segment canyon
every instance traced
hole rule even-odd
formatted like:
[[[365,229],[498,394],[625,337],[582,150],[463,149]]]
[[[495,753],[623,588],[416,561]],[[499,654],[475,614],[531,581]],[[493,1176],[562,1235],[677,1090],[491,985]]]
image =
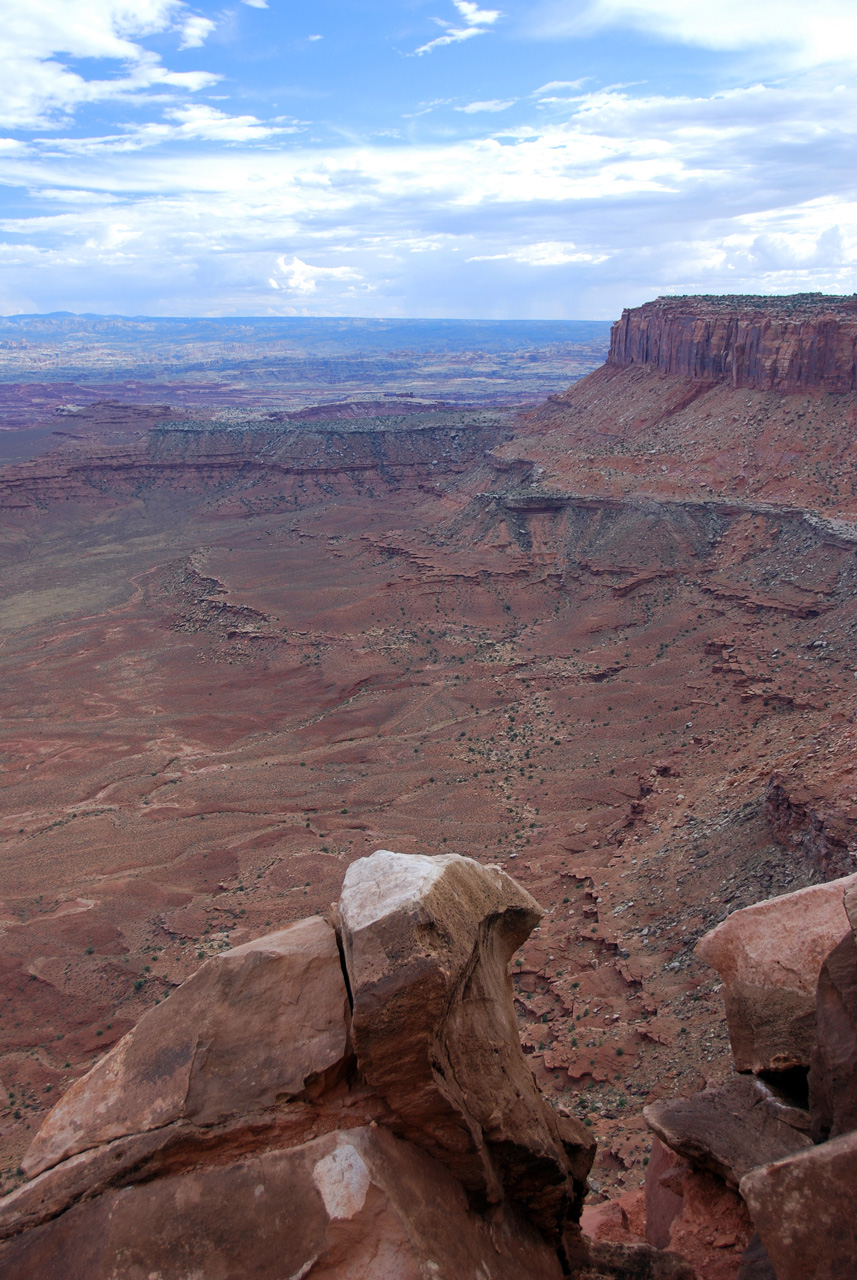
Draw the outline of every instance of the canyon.
[[[645,1239],[645,1175],[663,1156],[641,1111],[723,1086],[733,1077],[720,978],[696,950],[697,941],[738,909],[857,871],[857,563],[855,300],[804,295],[794,299],[663,299],[626,313],[614,328],[607,363],[538,405],[358,396],[320,405],[161,402],[153,393],[70,406],[17,423],[33,444],[0,469],[3,712],[0,829],[0,1169],[4,1191],[27,1186],[23,1157],[51,1105],[204,962],[331,907],[349,867],[381,847],[412,854],[454,853],[507,870],[546,912],[510,965],[521,1044],[540,1090],[597,1140],[588,1202],[607,1241]],[[752,1231],[735,1188],[694,1184],[699,1203],[670,1243],[705,1280],[737,1278]]]

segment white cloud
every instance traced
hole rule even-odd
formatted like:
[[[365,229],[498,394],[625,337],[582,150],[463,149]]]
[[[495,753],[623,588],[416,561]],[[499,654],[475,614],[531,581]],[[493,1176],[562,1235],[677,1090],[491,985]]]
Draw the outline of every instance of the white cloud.
[[[242,2],[250,7],[261,9],[265,9],[269,8],[267,0],[242,0]]]
[[[170,109],[165,114],[176,123],[170,126],[144,126],[137,136],[145,136],[147,128],[164,129],[166,138],[175,139],[199,139],[232,143],[258,140],[278,134],[294,131],[294,126],[274,126],[264,124],[253,115],[231,116],[217,109],[201,104],[194,103]]]
[[[576,80],[570,81],[563,81],[557,80],[551,81],[541,86],[532,92],[532,96],[536,97],[541,94],[563,89],[579,89],[592,77],[583,77]]]
[[[464,41],[485,33],[502,15],[501,11],[482,9],[470,0],[453,0],[454,5],[466,26],[458,27],[443,19],[433,19],[441,26],[445,28],[444,34],[422,45],[415,50],[415,55],[422,55],[440,47]]]
[[[497,21],[501,14],[499,10],[480,9],[478,5],[470,0],[453,0],[454,5],[467,25],[472,26],[488,26]]]
[[[195,15],[191,15],[184,19],[181,29],[181,41],[179,45],[180,50],[191,48],[201,47],[216,26],[214,22],[206,18]]]
[[[190,14],[181,0],[33,0],[0,0],[3,41],[0,53],[0,119],[7,128],[40,128],[84,103],[127,97],[164,87],[193,92],[216,82],[219,77],[203,71],[173,72],[166,69],[156,55],[138,43],[140,37],[177,30],[185,48],[199,45],[213,26],[209,20]],[[109,78],[89,79],[66,65],[58,55],[80,59],[108,60],[121,64],[122,72]]]
[[[281,278],[269,277],[269,284],[276,289],[286,287],[296,294],[309,295],[316,293],[319,282],[323,283],[335,280],[360,280],[360,272],[346,266],[330,267],[311,265],[295,256],[288,263],[283,255],[277,258],[277,266],[282,274]]]
[[[131,132],[126,140],[56,139],[0,151],[0,182],[31,192],[33,215],[5,219],[0,226],[9,243],[0,253],[5,298],[29,298],[30,309],[115,310],[170,314],[226,311],[243,315],[304,306],[314,313],[367,314],[610,316],[623,305],[665,292],[826,290],[851,293],[857,286],[857,184],[853,164],[853,139],[857,124],[857,87],[837,88],[821,73],[776,88],[759,85],[706,96],[671,97],[619,89],[580,94],[560,120],[528,122],[478,137],[432,145],[390,143],[332,148],[275,146],[263,131],[277,127],[251,116],[229,116],[203,104],[166,107],[161,123]],[[126,144],[120,164],[101,152]],[[181,140],[183,149],[148,144]]]
[[[596,264],[606,261],[610,254],[604,253],[580,252],[573,243],[553,242],[543,242],[517,246],[506,252],[490,254],[474,255],[467,259],[468,262],[493,261],[508,260],[527,265],[543,267],[564,265],[568,263],[579,263]]]
[[[514,105],[518,101],[517,97],[512,99],[502,100],[495,99],[491,100],[473,102],[465,106],[455,108],[457,111],[470,114],[484,112],[497,112],[502,111]]]
[[[566,0],[545,0],[529,18],[531,33],[546,37],[586,35],[603,28],[632,26],[671,40],[718,50],[763,50],[782,61],[785,50],[792,65],[811,66],[829,62],[854,61],[857,56],[857,7],[852,0],[740,0],[721,0],[717,5],[690,3],[686,0],[590,0],[582,6],[570,6]]]
[[[82,156],[95,156],[122,152],[127,153],[167,143],[202,141],[226,144],[248,144],[265,140],[274,136],[299,132],[303,126],[296,121],[279,118],[274,123],[266,123],[251,115],[233,116],[205,104],[190,103],[165,109],[163,121],[150,121],[140,125],[128,126],[122,134],[99,137],[71,138],[54,138],[44,146],[53,153]]]
[[[313,42],[319,41],[323,39],[323,35],[319,34],[312,34],[307,37],[308,41]]]

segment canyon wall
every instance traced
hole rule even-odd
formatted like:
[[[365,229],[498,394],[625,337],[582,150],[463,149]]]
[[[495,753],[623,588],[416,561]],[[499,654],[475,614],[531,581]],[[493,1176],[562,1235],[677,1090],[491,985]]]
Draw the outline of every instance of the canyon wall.
[[[814,389],[840,393],[857,390],[857,297],[827,297],[816,293],[774,298],[747,296],[661,297],[638,308],[626,309],[613,327],[608,364],[618,367],[653,365],[661,371],[707,382],[728,382],[733,386],[793,393]]]

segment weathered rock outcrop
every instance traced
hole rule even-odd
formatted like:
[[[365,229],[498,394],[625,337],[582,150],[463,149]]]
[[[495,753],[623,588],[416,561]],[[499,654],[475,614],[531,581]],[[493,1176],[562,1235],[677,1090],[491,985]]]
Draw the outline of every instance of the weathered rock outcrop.
[[[857,1167],[857,921],[857,877],[851,876],[738,910],[699,942],[697,952],[723,976],[730,1039],[736,1066],[745,1071],[784,1072],[787,1085],[809,1065],[809,1110],[754,1075],[733,1076],[725,1085],[688,1098],[657,1102],[643,1111],[657,1138],[646,1188],[652,1239],[679,1248],[677,1227],[686,1209],[676,1205],[685,1160],[694,1170],[715,1175],[723,1187],[737,1189],[750,1212],[757,1232],[745,1251],[737,1280],[846,1280],[854,1274]]]
[[[649,1126],[667,1146],[699,1168],[717,1174],[727,1185],[737,1189],[742,1176],[761,1164],[779,1159],[812,1146],[807,1113],[780,1100],[766,1083],[756,1077],[736,1075],[721,1087],[704,1091],[690,1098],[659,1101],[645,1108],[644,1116]]]
[[[857,1129],[857,940],[854,935],[857,922],[857,885],[845,891],[844,906],[852,928],[826,959],[818,980],[816,1014],[816,1043],[810,1066],[809,1082],[812,1135],[816,1143]]]
[[[661,297],[638,308],[626,309],[612,331],[608,364],[616,366],[651,365],[665,372],[709,383],[727,382],[734,386],[791,393],[816,388],[839,393],[857,390],[857,297],[828,297],[818,293],[780,297],[720,296]]]
[[[205,1127],[266,1112],[281,1102],[322,1092],[342,1069],[348,1052],[347,997],[335,935],[329,924],[317,916],[242,946],[206,962],[166,1003],[151,1010],[87,1076],[74,1085],[49,1115],[25,1157],[24,1169],[31,1178],[73,1155],[131,1135],[139,1135],[184,1122]]]
[[[778,1280],[849,1280],[854,1274],[854,1261],[857,1256],[857,1134],[851,1133],[809,1149],[785,1160],[763,1166],[747,1174],[741,1181],[740,1190],[750,1209]]]
[[[857,875],[764,901],[734,913],[698,942],[697,954],[720,973],[723,983],[727,1022],[735,1067],[740,1071],[780,1071],[809,1066],[815,1042],[816,987],[824,960],[850,929],[843,901],[845,891],[857,884]]]
[[[156,1006],[59,1102],[32,1143],[24,1165],[31,1179],[0,1202],[0,1274],[22,1280],[107,1280],[115,1276],[156,1275],[165,1280],[236,1276],[253,1280],[311,1277],[315,1280],[455,1280],[470,1274],[489,1280],[559,1280],[565,1271],[589,1280],[692,1280],[686,1264],[647,1245],[600,1244],[583,1237],[578,1224],[595,1145],[578,1122],[560,1119],[537,1088],[518,1041],[508,974],[509,959],[542,916],[538,903],[501,871],[455,855],[433,858],[380,851],[350,867],[334,926],[317,916],[209,960],[165,1002]]]
[[[478,1201],[498,1204],[506,1193],[526,1205],[533,1219],[550,1234],[560,1230],[573,1204],[577,1218],[595,1147],[581,1123],[559,1117],[542,1098],[519,1044],[507,963],[541,918],[537,902],[499,869],[485,868],[475,877],[472,864],[454,854],[432,858],[381,851],[352,865],[345,877],[341,905],[345,957],[353,998],[352,1037],[363,1075],[394,1109],[401,1131],[445,1163]]]

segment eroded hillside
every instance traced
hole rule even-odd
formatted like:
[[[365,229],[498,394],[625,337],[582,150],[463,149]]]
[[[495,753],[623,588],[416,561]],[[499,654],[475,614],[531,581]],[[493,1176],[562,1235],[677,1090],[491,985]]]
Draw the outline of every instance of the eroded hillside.
[[[71,1080],[207,955],[328,906],[352,860],[379,847],[408,852],[455,851],[509,868],[549,912],[516,965],[517,1005],[530,1064],[558,1103],[592,1120],[600,1139],[595,1188],[632,1188],[641,1181],[648,1141],[639,1106],[718,1078],[729,1069],[716,975],[693,956],[695,939],[736,907],[852,869],[857,823],[854,434],[857,393],[807,385],[782,391],[734,386],[728,373],[669,372],[619,358],[624,324],[610,364],[531,414],[437,410],[394,418],[253,419],[222,426],[160,410],[128,415],[118,406],[87,411],[58,450],[2,472],[4,734],[0,1071],[8,1105],[1,1115],[6,1186],[40,1116]]]

